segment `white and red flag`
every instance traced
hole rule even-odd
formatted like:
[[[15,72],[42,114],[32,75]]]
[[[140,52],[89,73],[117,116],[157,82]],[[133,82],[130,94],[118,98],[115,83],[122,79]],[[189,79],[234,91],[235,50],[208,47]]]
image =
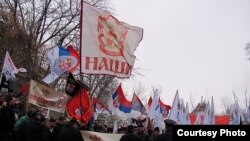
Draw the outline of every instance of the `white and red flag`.
[[[82,73],[89,74],[105,74],[115,76],[121,78],[126,78],[130,77],[131,73],[135,61],[136,55],[135,57],[134,52],[139,44],[143,37],[143,29],[139,27],[129,25],[118,20],[110,14],[89,5],[83,2],[83,11],[82,15],[81,36],[81,69]]]

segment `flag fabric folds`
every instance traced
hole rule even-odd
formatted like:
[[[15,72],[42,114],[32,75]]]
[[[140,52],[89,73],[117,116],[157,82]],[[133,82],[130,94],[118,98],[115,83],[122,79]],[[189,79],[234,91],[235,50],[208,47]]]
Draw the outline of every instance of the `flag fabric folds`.
[[[130,116],[134,118],[140,117],[141,116],[146,115],[146,109],[137,95],[134,93],[131,104],[131,112]]]
[[[152,104],[152,98],[151,95],[148,101],[148,109],[150,109]]]
[[[183,119],[183,120],[182,124],[185,125],[190,125],[191,124],[189,114],[190,114],[189,111],[189,106],[187,101],[186,105],[183,116],[184,116]]]
[[[179,97],[179,93],[177,89],[175,96],[174,101],[173,101],[171,109],[169,115],[169,119],[171,119],[177,122],[178,124],[181,123],[182,118],[181,114],[181,110],[183,105],[182,105],[180,100]]]
[[[121,78],[126,78],[130,77],[131,73],[136,57],[134,53],[136,49],[143,37],[143,29],[139,27],[129,25],[118,20],[111,15],[103,11],[91,6],[86,3],[83,3],[82,23],[81,27],[82,31],[81,58],[81,67],[82,73],[89,74],[106,74],[115,76]]]
[[[94,105],[94,110],[95,114],[98,114],[96,115],[101,114],[103,113],[104,114],[109,114],[110,111],[109,111],[108,107],[103,104],[97,97],[95,97],[92,99],[93,107]]]
[[[149,117],[152,119],[156,118],[155,117],[155,116],[157,109],[160,113],[160,108],[158,108],[159,106],[159,96],[156,92],[153,96],[152,101],[152,103],[148,112]]]
[[[137,111],[143,113],[145,113],[146,110],[144,106],[136,94],[134,94],[132,100],[132,105],[131,106],[132,110]]]
[[[28,71],[24,68],[16,68],[16,67],[13,62],[8,52],[8,50],[5,55],[4,63],[3,65],[0,81],[1,81],[0,86],[2,91],[9,92],[14,92],[15,90],[15,74],[17,74],[19,72],[26,72]]]
[[[122,89],[121,84],[120,84],[112,96],[113,101],[113,105],[116,109],[117,108],[124,113],[130,113],[131,111],[131,101],[128,101],[125,96]]]
[[[60,113],[65,111],[66,104],[68,101],[68,95],[65,94],[65,93],[57,91],[56,90],[46,86],[31,79],[30,84],[28,96],[28,103],[30,103],[40,107],[43,107]]]
[[[71,72],[77,68],[79,66],[80,62],[80,57],[76,50],[70,45],[66,48],[62,47],[63,46],[53,48],[51,51],[49,51],[47,55],[49,60],[50,68],[50,74],[46,76],[43,80],[46,83],[51,83],[55,80],[61,75],[66,72]]]
[[[167,117],[169,113],[170,108],[171,110],[171,106],[163,103],[160,98],[159,101],[160,111],[164,119],[167,118]]]
[[[162,128],[164,124],[164,119],[161,112],[161,108],[160,105],[159,100],[158,98],[158,102],[154,110],[154,111],[153,117],[150,117],[153,119],[154,123],[154,127],[159,127],[160,130],[163,130],[163,128]]]
[[[205,114],[204,115],[204,119],[202,123],[202,124],[206,125],[210,125],[210,117],[209,119],[210,115],[210,110],[211,110],[209,102],[207,102],[206,107]]]
[[[89,98],[88,91],[85,87],[81,87],[81,89],[77,91],[77,92],[69,101],[66,106],[66,109],[69,116],[75,118],[80,121],[84,123],[88,123],[92,117],[93,115],[93,110],[92,106],[91,101]]]
[[[231,109],[230,110],[230,123],[228,124],[233,125],[240,125],[241,121],[242,113],[237,100],[235,98],[235,103],[233,104]]]
[[[153,120],[153,126],[155,127],[159,127],[161,131],[163,129],[164,121],[164,120],[162,116],[160,105],[159,100],[160,97],[158,93],[154,93],[152,100],[152,105],[150,107],[148,114],[151,120]]]

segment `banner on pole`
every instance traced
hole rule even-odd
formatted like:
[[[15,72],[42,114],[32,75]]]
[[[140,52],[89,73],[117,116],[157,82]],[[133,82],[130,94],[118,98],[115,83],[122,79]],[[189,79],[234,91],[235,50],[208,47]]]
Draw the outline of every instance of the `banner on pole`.
[[[31,80],[30,85],[28,102],[38,106],[41,107],[47,108],[54,111],[60,112],[64,112],[67,101],[68,101],[68,97],[65,93],[59,92],[46,86],[36,82],[33,80]]]

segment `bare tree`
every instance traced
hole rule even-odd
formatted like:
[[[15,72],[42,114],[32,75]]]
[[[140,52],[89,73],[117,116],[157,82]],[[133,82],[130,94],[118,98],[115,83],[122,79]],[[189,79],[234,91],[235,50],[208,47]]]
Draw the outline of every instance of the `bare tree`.
[[[229,97],[225,96],[222,100],[222,105],[224,109],[225,114],[228,114],[229,115],[231,111],[232,105],[232,103]]]
[[[134,91],[138,96],[143,95],[144,95],[147,90],[140,81],[139,83],[136,84],[134,88]]]
[[[76,47],[79,47],[79,33],[80,11],[80,0],[46,0],[42,1],[32,0],[5,0],[0,2],[0,17],[1,21],[0,38],[0,42],[2,47],[1,52],[1,56],[4,56],[6,51],[10,51],[9,52],[16,65],[24,67],[28,70],[27,76],[24,76],[23,79],[27,78],[27,80],[33,79],[39,81],[48,73],[49,69],[48,69],[46,53],[52,48],[58,45],[66,45],[71,42],[74,42]],[[99,7],[105,8],[104,4],[107,4],[108,0],[94,0],[92,1],[87,1]]]
[[[157,86],[152,86],[152,89],[150,93],[152,94],[150,95],[152,95],[156,94],[160,96],[160,95],[162,92],[162,90],[160,86],[156,87]]]
[[[39,81],[48,73],[48,68],[46,72],[46,63],[47,59],[45,56],[49,49],[55,46],[64,42],[69,41],[74,37],[70,35],[74,35],[78,32],[79,26],[79,1],[73,1],[47,0],[43,1],[27,0],[6,0],[0,2],[1,16],[2,22],[6,29],[11,29],[12,32],[8,31],[3,31],[3,36],[1,36],[1,40],[3,44],[3,49],[0,55],[4,56],[5,52],[9,51],[10,54],[16,65],[24,67],[28,70],[27,75],[22,78],[28,80],[33,79]]]

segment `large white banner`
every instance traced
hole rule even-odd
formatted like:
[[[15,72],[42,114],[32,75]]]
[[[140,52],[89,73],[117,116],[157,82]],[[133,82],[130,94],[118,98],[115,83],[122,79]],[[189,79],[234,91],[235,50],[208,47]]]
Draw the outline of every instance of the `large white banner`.
[[[111,134],[107,133],[103,133],[88,131],[81,131],[82,136],[84,140],[85,141],[96,141],[97,139],[97,138],[101,140],[99,141],[119,141],[121,137],[124,134],[117,134],[109,133]]]
[[[68,96],[64,93],[63,92],[59,92],[46,86],[36,82],[33,80],[31,80],[30,85],[28,102],[41,107],[47,108],[51,110],[59,112],[63,112],[65,111],[65,107],[68,100]]]
[[[82,27],[82,34],[81,65],[81,69],[83,73],[90,74],[106,74],[111,75],[122,78],[130,77],[135,60],[136,56],[135,57],[134,52],[139,44],[143,37],[143,29],[139,27],[129,25],[125,23],[119,21],[111,15],[103,11],[84,3],[83,6]]]

